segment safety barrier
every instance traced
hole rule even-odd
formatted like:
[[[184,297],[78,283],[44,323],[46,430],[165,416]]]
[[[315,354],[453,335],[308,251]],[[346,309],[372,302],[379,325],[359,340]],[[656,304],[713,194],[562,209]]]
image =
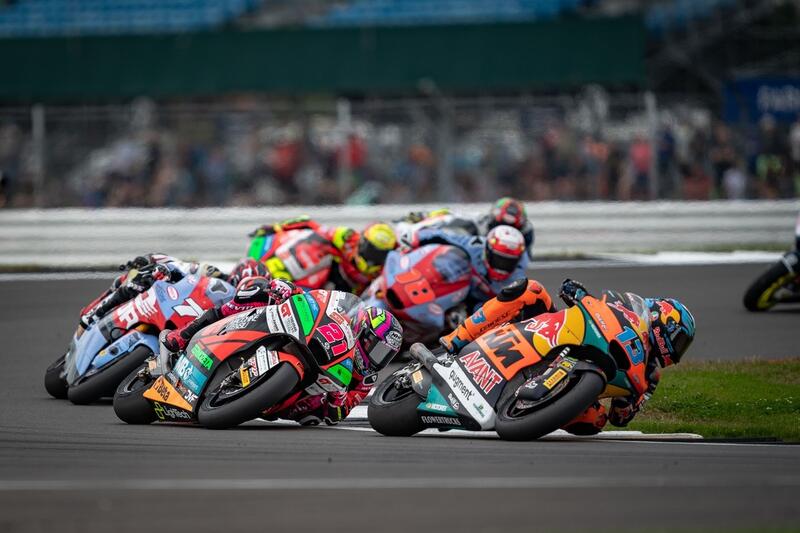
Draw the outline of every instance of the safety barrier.
[[[353,226],[359,228],[372,221],[395,219],[411,211],[422,211],[440,207],[432,205],[380,205],[376,206],[296,206],[244,208],[156,209],[86,209],[0,210],[0,267],[44,266],[73,267],[107,267],[143,252],[160,251],[184,258],[193,258],[210,261],[234,261],[247,250],[249,232],[260,225],[308,213],[322,224]],[[773,201],[665,202],[600,202],[578,203],[550,202],[528,203],[527,209],[536,231],[535,256],[590,255],[611,252],[648,252],[674,250],[772,249],[791,246],[800,200]],[[456,212],[473,215],[488,212],[489,204],[463,204],[453,207]]]

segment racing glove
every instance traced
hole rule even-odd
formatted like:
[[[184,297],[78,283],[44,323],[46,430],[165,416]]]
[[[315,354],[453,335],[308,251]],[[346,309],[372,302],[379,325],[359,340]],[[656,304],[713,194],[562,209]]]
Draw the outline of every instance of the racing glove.
[[[563,281],[559,292],[559,296],[569,308],[571,307],[588,294],[588,292],[582,283],[568,278]]]
[[[269,284],[269,287],[265,290],[271,299],[273,304],[279,304],[284,302],[289,299],[292,295],[302,293],[302,290],[297,288],[295,284],[289,281],[282,279],[272,279]]]

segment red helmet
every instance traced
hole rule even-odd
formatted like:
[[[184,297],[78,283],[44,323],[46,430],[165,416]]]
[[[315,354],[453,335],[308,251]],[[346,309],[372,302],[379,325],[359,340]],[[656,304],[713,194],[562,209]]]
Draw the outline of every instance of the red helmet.
[[[496,201],[490,212],[490,219],[488,223],[488,228],[491,229],[500,225],[507,225],[519,229],[523,228],[527,219],[527,215],[524,205],[518,200],[508,197],[503,197]]]
[[[484,261],[487,268],[489,279],[496,281],[502,281],[509,277],[517,266],[522,256],[525,252],[525,240],[521,232],[516,228],[506,225],[499,225],[491,230],[486,238]]]
[[[269,278],[270,274],[265,265],[262,263],[251,258],[246,258],[241,260],[236,264],[228,277],[228,282],[233,285],[236,286],[245,278],[257,276]]]

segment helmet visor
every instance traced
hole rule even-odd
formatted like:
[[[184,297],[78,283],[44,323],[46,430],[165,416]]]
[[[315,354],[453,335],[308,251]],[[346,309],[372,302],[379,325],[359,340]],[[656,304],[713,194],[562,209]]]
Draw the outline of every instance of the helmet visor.
[[[364,353],[370,361],[372,367],[378,369],[382,368],[389,363],[396,353],[396,350],[391,347],[382,340],[376,336],[374,332],[368,328],[363,328],[360,334],[360,345]]]
[[[490,249],[487,252],[488,264],[493,269],[504,273],[509,274],[517,267],[520,257],[518,256],[512,256],[499,253]]]

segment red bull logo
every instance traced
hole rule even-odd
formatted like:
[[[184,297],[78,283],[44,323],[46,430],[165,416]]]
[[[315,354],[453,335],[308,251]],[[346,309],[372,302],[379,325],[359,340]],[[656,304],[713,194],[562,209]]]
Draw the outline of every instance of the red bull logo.
[[[669,319],[671,319],[678,323],[680,323],[681,316],[679,311],[670,303],[664,300],[660,300],[657,304],[659,308],[661,314],[660,319],[663,324],[667,324]]]

